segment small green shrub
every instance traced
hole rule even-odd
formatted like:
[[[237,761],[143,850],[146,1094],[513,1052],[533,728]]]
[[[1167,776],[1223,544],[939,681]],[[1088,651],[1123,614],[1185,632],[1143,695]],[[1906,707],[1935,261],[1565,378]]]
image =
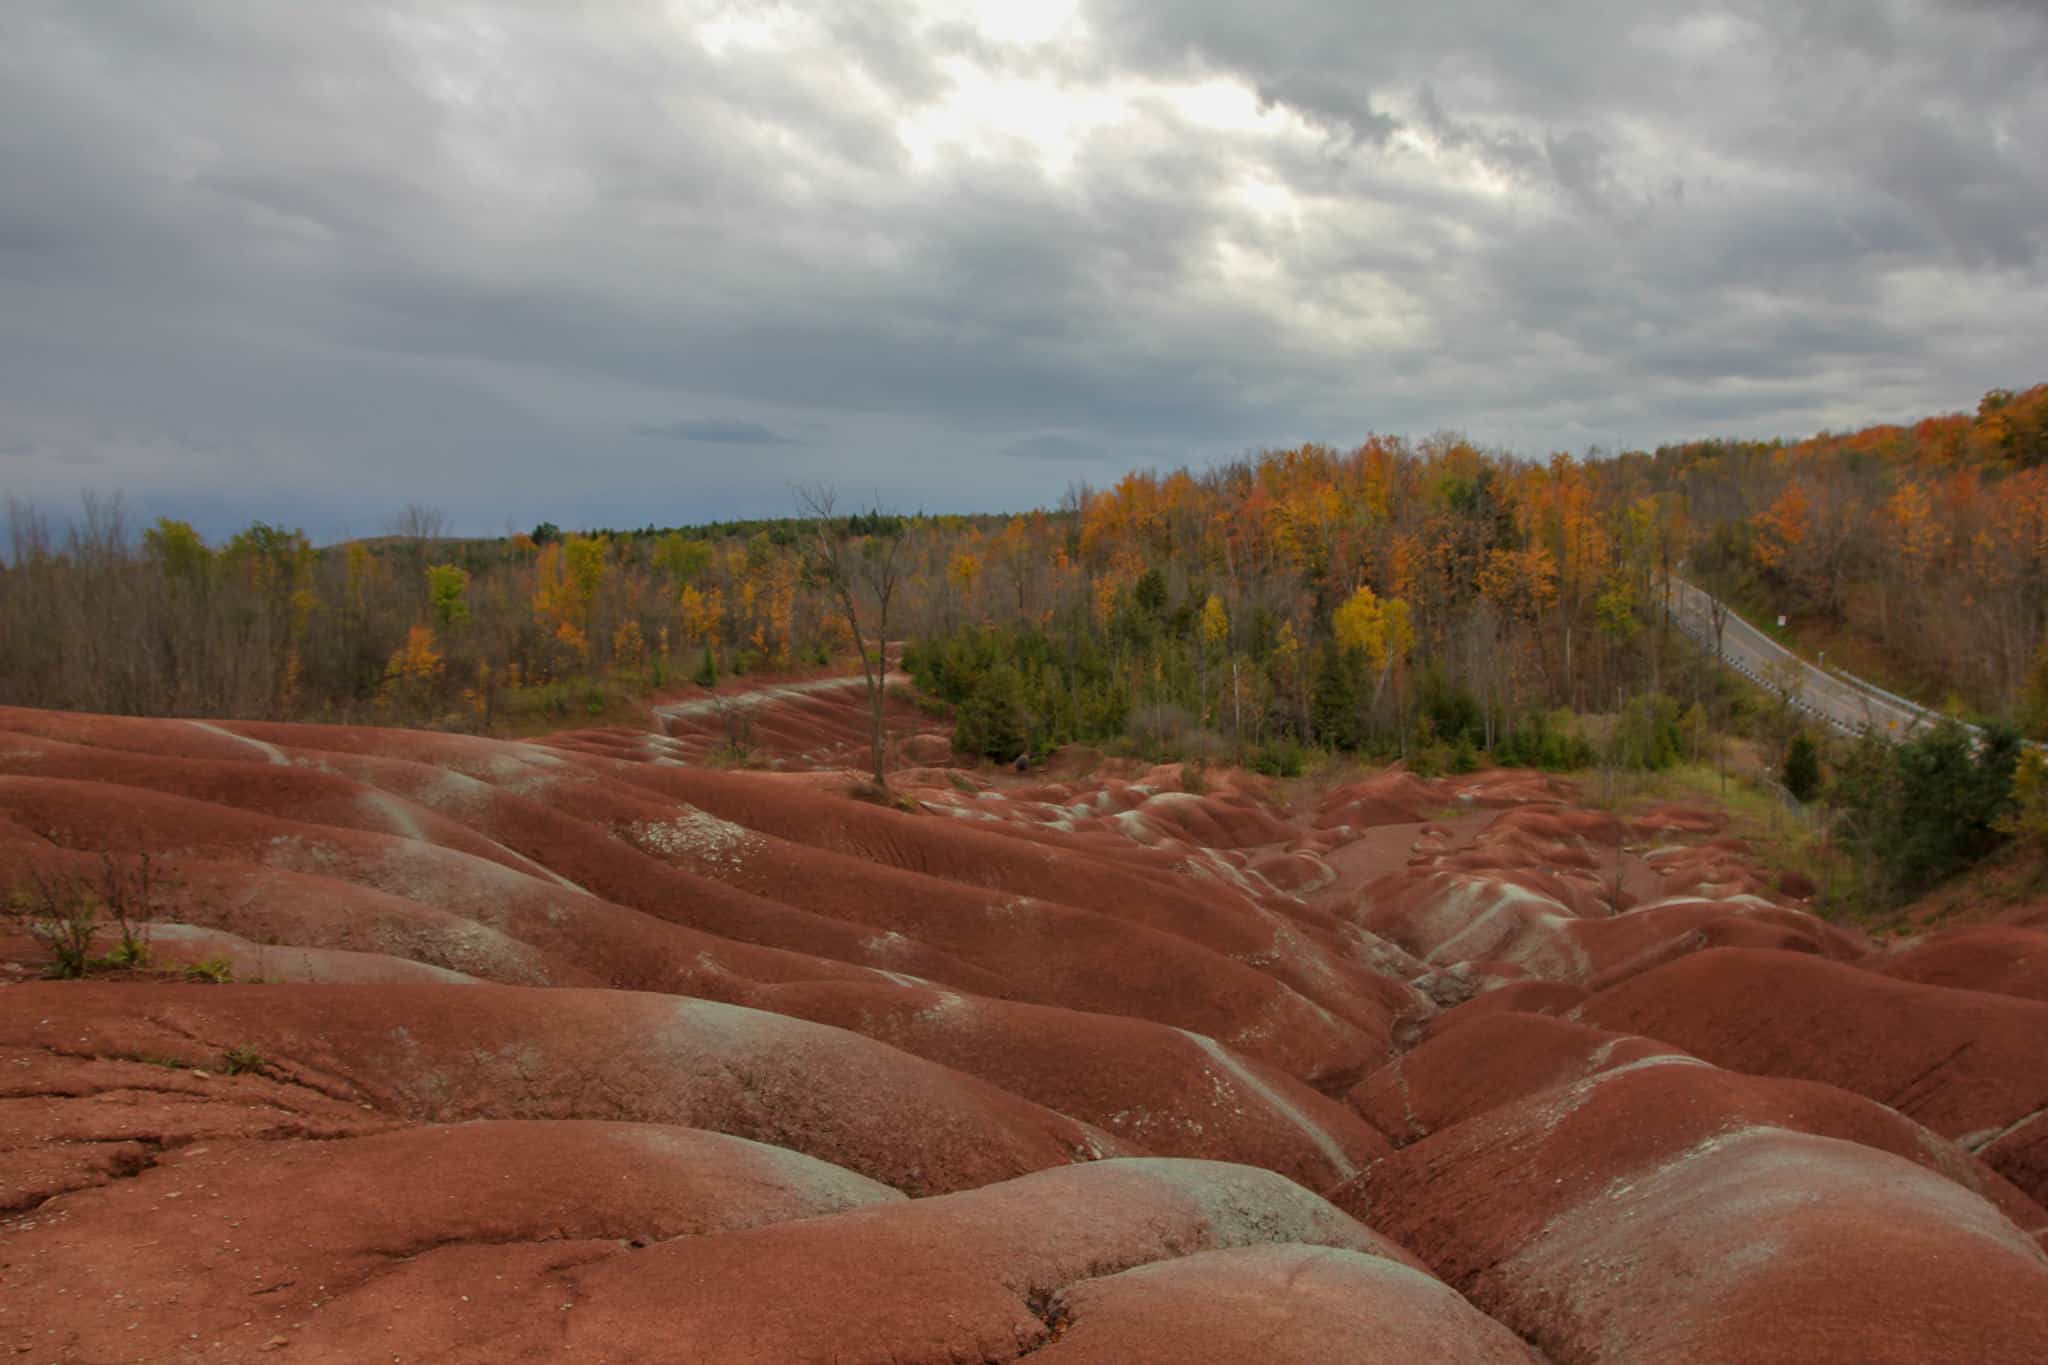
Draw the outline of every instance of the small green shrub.
[[[1684,737],[1679,726],[1680,714],[1677,701],[1665,695],[1652,693],[1630,699],[1618,714],[1608,740],[1607,760],[1618,768],[1641,771],[1660,771],[1677,763],[1684,754]]]
[[[1409,770],[1417,776],[1426,779],[1440,777],[1450,769],[1453,753],[1451,746],[1440,740],[1412,748],[1407,760]]]
[[[2012,809],[1997,825],[1999,831],[2021,840],[2028,847],[2048,853],[2048,761],[2038,749],[2025,751],[2017,761],[2012,788]]]
[[[1579,731],[1576,718],[1568,709],[1552,713],[1532,711],[1496,743],[1493,752],[1494,762],[1505,767],[1526,767],[1552,771],[1573,771],[1591,767],[1598,760],[1595,750]]]
[[[44,968],[44,974],[53,979],[77,979],[85,977],[95,963],[93,949],[100,926],[99,907],[94,899],[82,898],[63,902],[45,901],[36,907],[30,929],[31,934],[49,949],[52,961]]]
[[[1291,738],[1280,738],[1252,749],[1246,758],[1246,766],[1253,771],[1269,776],[1280,778],[1299,778],[1307,768],[1308,752],[1302,744]]]
[[[147,966],[150,956],[146,925],[153,912],[158,883],[150,855],[143,854],[132,864],[123,863],[111,853],[102,853],[98,879],[80,873],[31,871],[26,883],[16,886],[7,901],[12,914],[27,921],[28,934],[45,944],[52,956],[44,975],[57,979],[80,979],[96,969],[129,969]],[[116,947],[104,957],[95,957],[94,949],[102,928],[111,928],[117,935]]]
[[[1441,664],[1433,663],[1422,670],[1416,686],[1416,704],[1421,718],[1434,736],[1448,743],[1461,736],[1476,737],[1484,733],[1485,717],[1477,696],[1468,689],[1451,681]]]
[[[726,741],[706,752],[701,761],[703,766],[720,769],[749,769],[763,766],[763,759],[749,745],[739,741]]]
[[[246,1045],[223,1052],[219,1070],[225,1075],[264,1074],[270,1062],[258,1049]]]
[[[187,964],[184,969],[186,977],[194,981],[222,984],[231,982],[236,978],[232,961],[225,957],[216,956]]]
[[[1188,738],[1197,728],[1196,718],[1184,708],[1163,702],[1136,707],[1127,716],[1127,733],[1148,756],[1162,759],[1178,755]]]
[[[1801,729],[1793,738],[1785,755],[1782,772],[1783,783],[1789,793],[1802,804],[1810,802],[1821,792],[1822,776],[1817,746],[1809,733]]]

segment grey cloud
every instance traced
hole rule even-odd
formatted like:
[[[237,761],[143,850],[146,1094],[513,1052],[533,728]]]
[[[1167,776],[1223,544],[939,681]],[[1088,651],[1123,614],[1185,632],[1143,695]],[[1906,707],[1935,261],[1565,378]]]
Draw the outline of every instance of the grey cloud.
[[[795,438],[777,432],[760,423],[723,419],[693,419],[637,426],[635,431],[639,436],[696,443],[750,446],[771,446],[795,444]]]
[[[0,15],[0,431],[105,460],[98,469],[155,503],[374,525],[414,495],[448,504],[463,525],[646,521],[646,488],[674,489],[673,520],[784,510],[790,481],[828,477],[939,510],[1046,503],[1048,465],[1196,462],[1264,443],[1449,426],[1533,452],[1704,434],[1772,435],[1967,406],[2047,351],[2048,106],[2037,79],[2048,36],[2037,7],[1989,0],[1763,4],[1363,7],[1334,0],[1094,0],[1079,31],[1028,47],[887,4],[780,8],[714,43],[688,14],[672,22],[624,0],[565,8],[488,0],[445,12],[271,5],[93,6],[22,0]],[[1256,127],[1210,118],[1175,92],[1227,81],[1269,116]],[[12,458],[8,483],[41,500],[71,497],[78,475],[51,460]],[[678,487],[671,440],[748,449],[748,460]],[[1122,102],[1038,155],[1032,111],[1082,111]],[[636,427],[618,414],[697,414]]]
[[[1015,443],[1004,450],[1004,454],[1016,459],[1071,462],[1101,462],[1107,455],[1101,445],[1060,434],[1047,434],[1032,437]]]

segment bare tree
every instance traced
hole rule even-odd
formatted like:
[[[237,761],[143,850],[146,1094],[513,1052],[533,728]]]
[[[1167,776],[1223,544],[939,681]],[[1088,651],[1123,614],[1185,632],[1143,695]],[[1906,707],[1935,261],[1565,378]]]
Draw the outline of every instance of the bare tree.
[[[417,501],[408,503],[392,524],[392,533],[401,538],[422,543],[430,542],[441,539],[446,535],[448,516],[444,509]]]
[[[884,711],[889,614],[902,572],[901,558],[905,529],[904,518],[876,509],[857,520],[836,515],[834,489],[820,483],[795,490],[804,527],[805,567],[823,588],[852,635],[862,667],[868,697],[873,778],[878,787],[886,787],[886,737]]]

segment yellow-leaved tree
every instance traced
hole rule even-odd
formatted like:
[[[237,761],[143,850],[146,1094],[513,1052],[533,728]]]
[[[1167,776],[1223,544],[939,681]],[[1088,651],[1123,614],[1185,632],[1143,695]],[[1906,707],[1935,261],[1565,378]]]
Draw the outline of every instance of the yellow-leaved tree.
[[[1209,683],[1208,674],[1211,662],[1220,659],[1227,649],[1231,625],[1224,604],[1218,595],[1212,593],[1207,596],[1201,613],[1200,622],[1201,647],[1198,662],[1201,709],[1206,722],[1209,710]]]
[[[430,706],[435,699],[443,676],[444,659],[432,628],[424,623],[410,627],[405,644],[389,658],[377,701],[380,708],[388,709],[395,705],[416,709]]]
[[[1376,680],[1370,703],[1376,705],[1394,668],[1408,657],[1416,642],[1408,603],[1399,597],[1379,598],[1368,585],[1361,585],[1336,611],[1333,622],[1335,636],[1340,650],[1360,652]]]

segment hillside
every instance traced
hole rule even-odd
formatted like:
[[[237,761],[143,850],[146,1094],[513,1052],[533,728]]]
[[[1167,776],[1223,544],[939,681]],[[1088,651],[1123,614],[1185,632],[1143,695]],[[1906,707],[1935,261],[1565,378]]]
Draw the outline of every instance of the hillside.
[[[1705,799],[1601,810],[1572,781],[1500,768],[1427,781],[1397,768],[1316,784],[1071,750],[1034,774],[957,765],[938,721],[898,702],[887,797],[860,800],[861,689],[797,684],[663,711],[660,729],[571,729],[534,742],[360,727],[0,710],[0,863],[27,919],[1,953],[0,1341],[48,1360],[1017,1359],[2036,1361],[2048,1352],[2048,983],[2048,930],[2007,924],[1883,946],[1817,918]],[[73,980],[37,980],[50,951],[32,920],[88,899],[133,916],[146,949]],[[748,717],[747,754],[730,753],[733,714]]]
[[[549,525],[500,539],[445,539],[438,510],[408,509],[414,531],[317,550],[295,529],[258,522],[218,544],[177,520],[130,526],[118,505],[94,501],[67,530],[18,507],[0,577],[0,703],[126,713],[417,724],[487,733],[525,733],[600,712],[693,675],[787,673],[850,657],[858,632],[819,575],[820,539],[889,551],[892,640],[1010,644],[1028,689],[1057,661],[1069,704],[1037,699],[1058,739],[1102,739],[1145,708],[1172,705],[1241,748],[1278,737],[1387,754],[1432,739],[1487,748],[1537,710],[1612,710],[1616,696],[1663,691],[1731,726],[1726,697],[1662,629],[1661,585],[1675,573],[1894,689],[2048,733],[2048,466],[2042,462],[2048,386],[1988,393],[1977,411],[1789,441],[1696,441],[1613,455],[1488,451],[1452,435],[1270,450],[1203,469],[1141,470],[1017,516],[894,516],[890,509],[845,508],[851,515],[576,532]],[[874,629],[879,602],[862,600],[860,632]]]

